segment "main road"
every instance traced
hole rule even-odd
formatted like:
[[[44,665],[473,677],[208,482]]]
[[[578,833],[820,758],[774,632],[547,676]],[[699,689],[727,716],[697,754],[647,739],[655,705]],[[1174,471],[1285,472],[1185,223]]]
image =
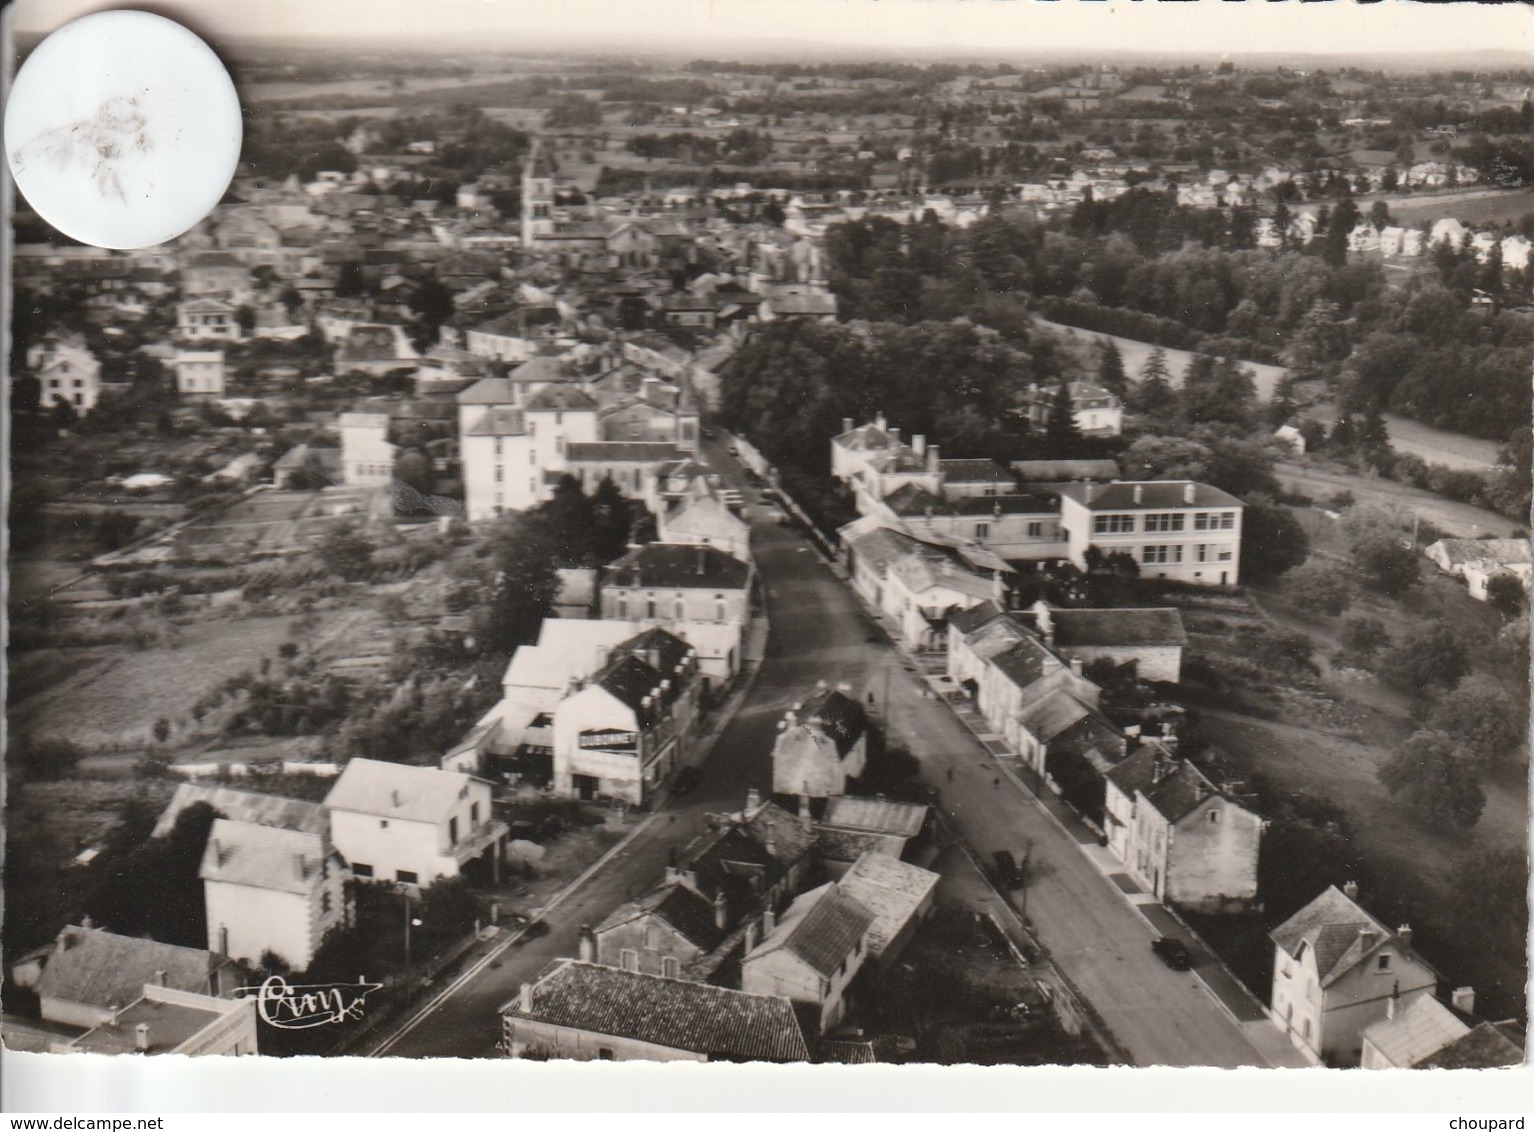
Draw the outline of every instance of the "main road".
[[[701,832],[704,814],[741,808],[750,787],[771,791],[770,751],[780,715],[820,680],[849,683],[860,697],[873,693],[897,738],[920,759],[923,779],[941,788],[944,809],[961,836],[984,855],[993,849],[1032,844],[1028,911],[1036,936],[1135,1063],[1143,1065],[1266,1065],[1266,1061],[1193,974],[1170,971],[1152,954],[1150,926],[1082,853],[1073,837],[997,771],[993,760],[940,699],[934,699],[879,633],[851,592],[800,533],[760,519],[753,524],[753,554],[763,584],[771,630],[765,659],[741,706],[718,737],[694,791],[649,821],[605,866],[545,915],[551,934],[508,949],[456,986],[408,1030],[376,1052],[405,1057],[468,1057],[492,1055],[499,1035],[499,1009],[552,958],[575,955],[580,925],[597,923],[619,904],[649,888],[660,878],[671,854]],[[742,487],[739,468],[712,444],[709,462]]]

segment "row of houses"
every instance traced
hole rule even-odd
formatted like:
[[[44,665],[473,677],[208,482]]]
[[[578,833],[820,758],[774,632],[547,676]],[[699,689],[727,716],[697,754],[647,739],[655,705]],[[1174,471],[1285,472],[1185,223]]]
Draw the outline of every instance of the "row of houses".
[[[713,828],[692,844],[652,890],[622,905],[592,929],[582,929],[578,956],[556,960],[502,1008],[503,1049],[509,1056],[584,1060],[815,1061],[832,1057],[823,1038],[843,1024],[881,972],[894,963],[931,907],[938,876],[902,858],[924,837],[926,806],[843,795],[820,801],[801,796],[794,812],[751,792],[742,811],[712,817]]]

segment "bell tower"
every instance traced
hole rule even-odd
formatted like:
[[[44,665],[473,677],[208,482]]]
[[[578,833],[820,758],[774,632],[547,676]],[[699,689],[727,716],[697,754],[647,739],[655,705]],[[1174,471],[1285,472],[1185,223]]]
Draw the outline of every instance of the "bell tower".
[[[541,151],[541,139],[535,137],[523,166],[521,197],[521,240],[524,251],[532,249],[538,236],[553,232],[554,183],[551,170]]]

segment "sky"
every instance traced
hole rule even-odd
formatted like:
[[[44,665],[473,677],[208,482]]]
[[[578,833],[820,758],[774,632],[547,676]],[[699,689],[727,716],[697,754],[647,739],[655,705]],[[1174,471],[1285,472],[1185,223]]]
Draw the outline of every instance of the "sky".
[[[1342,0],[1300,4],[1295,0],[818,0],[161,0],[141,5],[186,23],[207,37],[250,35],[355,36],[409,43],[456,38],[486,47],[514,49],[522,37],[532,46],[547,46],[550,39],[687,48],[733,43],[799,41],[917,54],[945,48],[992,53],[1088,49],[1231,54],[1401,51],[1446,53],[1487,49],[1524,51],[1534,66],[1534,10],[1521,4],[1434,3],[1394,0],[1365,4]],[[124,5],[91,0],[16,0],[10,12],[16,31],[45,32],[82,13]]]

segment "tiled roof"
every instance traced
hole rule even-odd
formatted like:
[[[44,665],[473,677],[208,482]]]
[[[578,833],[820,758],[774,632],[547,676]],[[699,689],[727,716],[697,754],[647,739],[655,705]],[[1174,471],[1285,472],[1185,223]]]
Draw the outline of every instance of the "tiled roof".
[[[1479,562],[1484,562],[1502,565],[1525,565],[1531,562],[1530,541],[1523,539],[1494,539],[1478,540],[1445,538],[1432,545],[1442,547],[1447,561],[1451,566]]]
[[[1169,822],[1176,823],[1206,799],[1219,793],[1211,781],[1189,761],[1175,758],[1158,744],[1147,743],[1127,757],[1109,772],[1108,777],[1121,792],[1132,799],[1138,792]],[[1161,776],[1157,778],[1159,757]]]
[[[457,394],[455,399],[458,404],[477,404],[512,405],[515,400],[510,384],[505,378],[487,377],[481,379]]]
[[[572,376],[566,366],[557,358],[546,355],[538,355],[519,365],[508,374],[508,380],[513,383],[534,384],[556,384],[570,381]]]
[[[978,518],[988,515],[1013,515],[1020,514],[1053,516],[1059,513],[1059,500],[1057,494],[1046,492],[1015,492],[1004,495],[960,497],[951,501],[950,505],[956,514],[968,517]]]
[[[865,461],[869,468],[882,473],[925,473],[928,469],[926,458],[917,455],[908,445],[901,444],[871,454]]]
[[[468,436],[519,436],[526,435],[527,429],[525,418],[521,409],[505,406],[495,406],[485,411],[483,415],[464,432]]]
[[[948,589],[984,601],[995,592],[994,582],[989,578],[972,572],[944,558],[935,559],[926,555],[911,555],[894,562],[888,571],[900,579],[913,594],[919,595],[936,588]]]
[[[177,787],[175,794],[155,825],[152,836],[157,838],[169,835],[181,813],[192,804],[205,803],[229,820],[323,836],[328,836],[329,820],[325,807],[318,803],[222,787],[183,783]]]
[[[816,693],[802,703],[800,718],[804,724],[816,724],[821,731],[834,742],[839,755],[844,755],[863,735],[867,729],[867,718],[861,704],[833,688]]]
[[[1065,691],[1056,691],[1021,711],[1017,719],[1023,727],[1040,741],[1047,742],[1088,716],[1091,710]]]
[[[306,894],[311,891],[328,853],[324,842],[318,835],[221,819],[213,823],[199,873],[202,879],[295,894]]]
[[[659,693],[659,683],[662,677],[658,671],[633,655],[624,655],[611,663],[592,681],[631,709],[637,712],[644,708],[646,699],[654,699]]]
[[[524,408],[528,411],[588,411],[597,409],[597,402],[577,386],[569,385],[564,386],[550,385],[538,390],[527,399]]]
[[[1451,1042],[1417,1063],[1415,1068],[1468,1069],[1497,1068],[1524,1064],[1523,1044],[1508,1031],[1516,1029],[1509,1024],[1482,1022],[1460,1038]]]
[[[672,443],[630,441],[573,442],[566,446],[567,463],[663,463],[681,458],[686,455]]]
[[[716,1060],[786,1062],[809,1061],[809,1052],[790,1000],[563,959],[547,968],[531,988],[531,1010],[524,1014],[518,998],[507,1004],[502,1012],[587,1032],[629,1038],[672,1049],[688,1050]]]
[[[475,780],[471,776],[455,772],[354,757],[347,765],[326,798],[326,807],[411,821],[438,823],[470,789]]]
[[[1005,611],[993,600],[989,599],[967,609],[954,612],[949,618],[950,626],[956,627],[960,633],[966,636],[996,619],[1005,615]]]
[[[854,451],[878,451],[900,444],[888,432],[874,424],[867,424],[853,429],[834,438],[835,442],[844,448]]]
[[[899,840],[892,835],[865,831],[830,828],[819,824],[814,848],[815,854],[819,860],[851,863],[869,852],[889,851],[895,848]]]
[[[1367,1026],[1359,1036],[1373,1044],[1393,1067],[1406,1068],[1436,1053],[1445,1046],[1469,1033],[1471,1028],[1449,1008],[1428,993],[1416,997],[1403,1007],[1398,1007],[1394,1016],[1381,1019]]]
[[[1018,640],[1005,650],[994,655],[990,659],[1000,672],[1019,687],[1025,687],[1034,683],[1044,675],[1050,662],[1056,659],[1043,645],[1028,635],[1020,633]]]
[[[1270,934],[1271,939],[1288,954],[1293,956],[1301,942],[1307,943],[1315,953],[1318,973],[1323,986],[1328,986],[1382,945],[1395,941],[1395,937],[1383,924],[1334,886],[1330,887]],[[1374,934],[1372,943],[1366,944],[1362,934],[1366,929]]]
[[[1056,644],[1061,647],[1078,646],[1165,646],[1185,644],[1187,639],[1180,612],[1172,608],[1147,609],[1054,609],[1050,614],[1054,629]]]
[[[1101,485],[1065,484],[1059,489],[1062,496],[1070,498],[1091,511],[1136,511],[1191,507],[1240,508],[1244,506],[1238,498],[1212,486],[1188,481],[1120,481]],[[1135,501],[1135,488],[1141,489],[1141,500]],[[1192,500],[1187,500],[1186,491],[1191,486]]]
[[[954,510],[949,503],[917,484],[908,482],[884,498],[884,503],[894,514],[905,517],[920,517],[928,514],[937,515],[952,515]]]
[[[159,982],[159,972],[163,972],[165,985],[174,989],[203,993],[210,992],[212,971],[223,962],[207,951],[176,946],[92,928],[69,926],[62,931],[35,988],[39,996],[104,1008],[128,1005],[142,996],[144,984]]]
[[[789,951],[818,973],[827,977],[836,975],[857,945],[867,935],[875,920],[874,913],[857,900],[838,890],[837,885],[829,884],[798,897],[773,932],[746,959],[746,963],[778,949]]]
[[[873,913],[874,918],[869,930],[869,942],[872,952],[879,953],[894,940],[931,896],[940,878],[938,874],[878,853],[866,853],[836,883],[837,890],[852,898]]]
[[[747,585],[750,575],[749,565],[717,548],[700,545],[652,543],[631,551],[607,567],[604,573],[604,586],[624,588],[739,590]]]
[[[901,836],[909,839],[918,835],[924,826],[929,808],[922,804],[846,795],[829,798],[820,825],[839,829],[870,832]]]
[[[705,954],[711,951],[728,935],[728,928],[721,930],[717,925],[714,902],[687,884],[670,880],[639,899],[625,903],[608,916],[595,930],[598,935],[639,919],[653,916],[671,927]]]
[[[866,533],[857,535],[845,540],[855,555],[881,577],[893,562],[917,549],[921,544],[915,539],[901,532],[885,527],[879,527]]]

